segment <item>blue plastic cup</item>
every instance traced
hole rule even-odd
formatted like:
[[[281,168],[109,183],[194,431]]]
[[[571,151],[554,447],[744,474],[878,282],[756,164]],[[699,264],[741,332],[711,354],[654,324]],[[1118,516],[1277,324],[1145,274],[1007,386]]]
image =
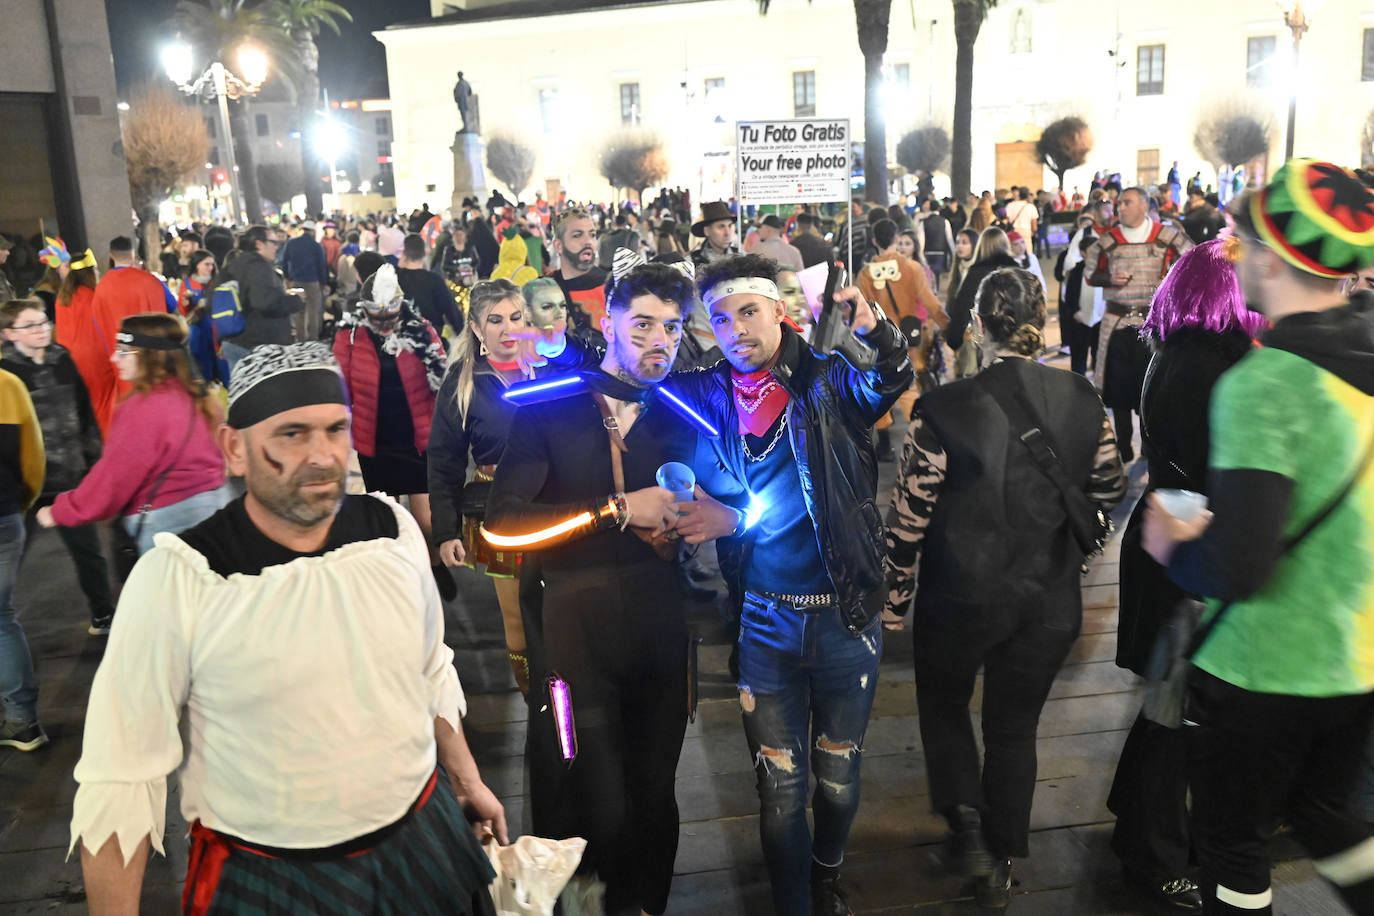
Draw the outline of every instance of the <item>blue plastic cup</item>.
[[[696,482],[695,475],[691,468],[681,462],[669,462],[662,465],[656,472],[656,480],[659,486],[672,492],[676,502],[694,501],[693,495]]]

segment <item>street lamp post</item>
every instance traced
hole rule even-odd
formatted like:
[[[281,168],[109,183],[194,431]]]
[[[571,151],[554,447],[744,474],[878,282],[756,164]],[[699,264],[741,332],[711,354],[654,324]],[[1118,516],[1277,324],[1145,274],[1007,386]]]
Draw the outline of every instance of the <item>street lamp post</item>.
[[[204,98],[214,97],[217,102],[221,130],[224,143],[234,222],[238,222],[244,212],[244,202],[240,195],[238,173],[227,103],[229,99],[237,99],[256,94],[267,76],[267,62],[264,53],[251,46],[241,47],[238,61],[245,78],[238,78],[216,59],[199,77],[192,81],[193,65],[192,51],[189,45],[179,42],[168,46],[163,53],[163,64],[169,79],[184,93]]]
[[[1276,0],[1283,13],[1285,25],[1289,28],[1292,35],[1292,51],[1289,90],[1285,160],[1293,158],[1294,151],[1297,97],[1299,73],[1298,69],[1300,46],[1303,35],[1307,32],[1310,26],[1312,15],[1320,4],[1320,0]]]

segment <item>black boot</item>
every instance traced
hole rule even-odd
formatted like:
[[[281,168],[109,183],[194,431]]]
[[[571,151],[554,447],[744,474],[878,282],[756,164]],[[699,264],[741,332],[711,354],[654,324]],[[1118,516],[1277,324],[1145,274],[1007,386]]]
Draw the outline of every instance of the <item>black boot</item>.
[[[978,879],[975,885],[975,899],[979,906],[990,909],[1005,909],[1009,905],[1011,893],[1011,859],[996,860],[991,873]]]
[[[823,866],[813,861],[811,877],[811,916],[852,916],[852,910],[842,887],[838,866]]]
[[[1123,866],[1123,872],[1129,883],[1134,885],[1158,903],[1169,908],[1184,912],[1201,913],[1203,909],[1203,901],[1197,885],[1188,877],[1162,878],[1134,869],[1129,866]]]
[[[946,868],[952,874],[962,877],[980,877],[990,875],[994,869],[994,859],[986,847],[981,825],[980,811],[970,806],[958,805],[947,816],[951,831],[946,843]]]
[[[890,430],[886,430],[877,431],[877,437],[876,456],[879,461],[886,462],[892,462],[897,460],[891,444],[890,435]]]

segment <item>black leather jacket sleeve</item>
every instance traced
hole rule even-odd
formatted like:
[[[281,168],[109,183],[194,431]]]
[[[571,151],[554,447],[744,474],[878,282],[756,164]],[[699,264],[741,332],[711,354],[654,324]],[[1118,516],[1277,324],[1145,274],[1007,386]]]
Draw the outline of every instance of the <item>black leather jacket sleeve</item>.
[[[460,367],[454,366],[447,372],[437,396],[427,449],[427,470],[434,541],[439,544],[461,537],[463,522],[460,510],[462,490],[466,482],[469,446],[464,420],[459,414],[455,396]]]
[[[855,369],[839,356],[830,359],[830,378],[845,402],[865,426],[871,426],[890,410],[897,400],[912,384],[915,374],[910,362],[905,340],[897,326],[890,319],[884,319],[862,340],[877,351],[878,359],[873,368],[864,372]]]

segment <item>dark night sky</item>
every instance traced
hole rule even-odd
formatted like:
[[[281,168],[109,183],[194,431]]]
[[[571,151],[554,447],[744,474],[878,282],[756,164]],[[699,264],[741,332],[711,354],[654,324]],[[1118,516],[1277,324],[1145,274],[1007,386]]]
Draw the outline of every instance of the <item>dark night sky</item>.
[[[327,29],[319,36],[321,81],[333,98],[382,97],[387,94],[384,48],[370,33],[392,23],[426,18],[429,13],[429,0],[337,0],[355,16],[352,23],[341,23],[341,35],[337,37]],[[117,84],[121,94],[127,93],[130,87],[147,78],[161,78],[160,47],[175,35],[169,21],[177,0],[106,0]]]

